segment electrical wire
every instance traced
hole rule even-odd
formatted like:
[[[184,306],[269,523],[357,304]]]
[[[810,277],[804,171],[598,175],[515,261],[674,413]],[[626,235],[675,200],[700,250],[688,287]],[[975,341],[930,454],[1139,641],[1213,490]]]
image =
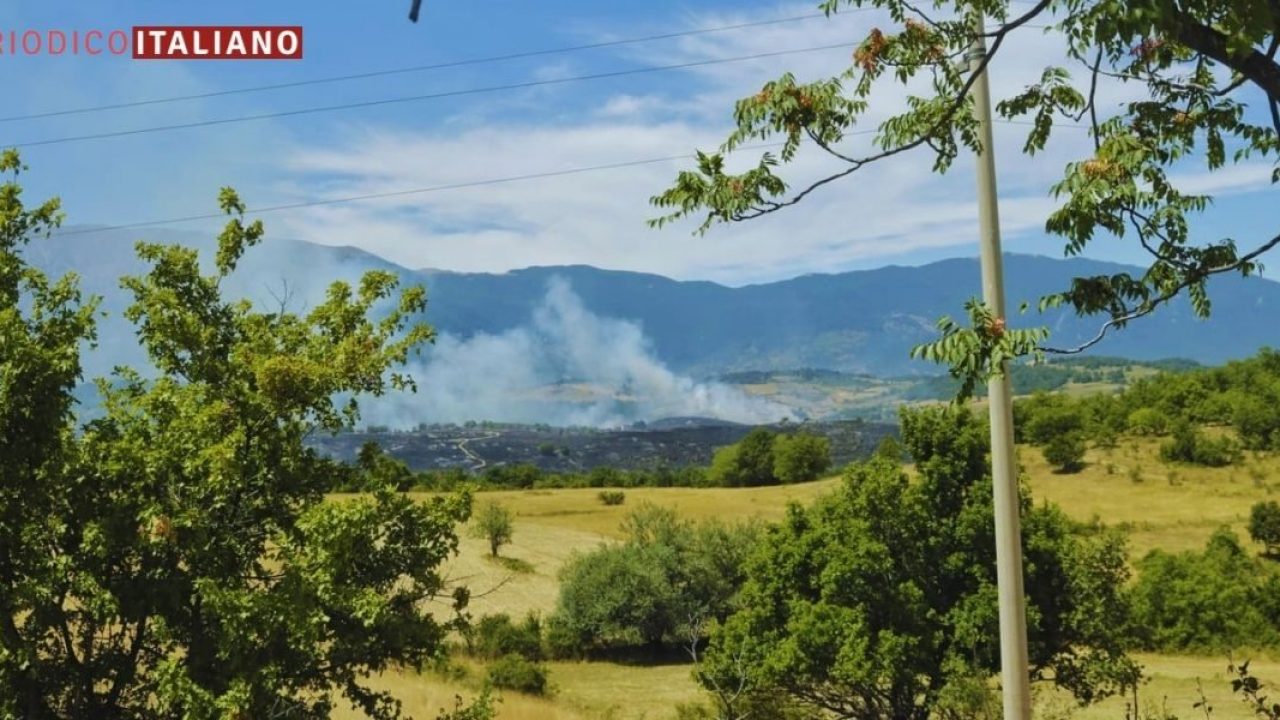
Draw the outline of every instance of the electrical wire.
[[[337,205],[363,201],[428,194],[438,192],[495,185],[532,180],[568,176],[593,172],[628,168],[694,158],[695,154],[685,153],[666,156],[501,177],[399,190],[306,201],[246,209],[246,215],[251,216],[314,207]],[[225,218],[225,212],[200,214],[111,225],[55,231],[54,237],[72,236]],[[782,142],[740,146],[739,151],[758,150],[780,147]],[[998,123],[1012,125],[1035,125],[1028,121],[997,120]],[[1087,129],[1085,125],[1054,124],[1054,128]],[[846,133],[847,136],[872,134],[877,130],[860,130]]]
[[[14,143],[0,142],[0,146],[26,148],[188,129],[345,110],[389,105],[471,95],[550,86],[579,82],[614,78],[801,54],[849,47],[848,42],[812,47],[757,53],[748,55],[628,69],[559,78],[555,78],[392,98],[298,109],[191,122],[45,139]]]
[[[243,94],[318,85],[485,64],[636,44],[796,22],[826,17],[821,12],[803,15],[665,33],[563,47],[518,52],[420,65],[238,88],[74,108],[0,117],[0,123],[82,114]],[[865,11],[875,8],[860,8],[854,11]]]

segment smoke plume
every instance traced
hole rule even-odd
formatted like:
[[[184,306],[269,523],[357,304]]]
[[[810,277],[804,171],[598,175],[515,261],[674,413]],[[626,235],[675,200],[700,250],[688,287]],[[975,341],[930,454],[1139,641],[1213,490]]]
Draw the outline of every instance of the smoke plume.
[[[526,325],[497,334],[481,334],[465,339],[443,334],[427,354],[424,362],[412,370],[419,392],[364,404],[368,422],[404,427],[421,422],[457,422],[483,420],[605,427],[669,417],[695,416],[747,423],[775,422],[792,414],[786,406],[748,395],[726,384],[698,381],[672,372],[655,356],[640,326],[634,322],[598,316],[586,308],[564,279],[550,281],[545,294]]]

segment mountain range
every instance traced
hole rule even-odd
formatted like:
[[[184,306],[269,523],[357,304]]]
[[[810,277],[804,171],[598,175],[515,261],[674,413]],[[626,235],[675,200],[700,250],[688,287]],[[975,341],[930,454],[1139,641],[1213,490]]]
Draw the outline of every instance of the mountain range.
[[[978,260],[962,257],[914,267],[890,266],[872,270],[812,275],[736,288],[705,281],[679,281],[657,275],[580,266],[534,267],[497,274],[405,269],[357,248],[324,246],[299,241],[273,240],[249,251],[230,289],[267,304],[286,300],[302,307],[317,299],[332,279],[353,279],[368,268],[398,271],[406,283],[424,283],[430,296],[426,318],[440,333],[464,340],[486,334],[500,334],[528,324],[554,278],[562,279],[592,315],[633,322],[642,332],[654,357],[673,371],[703,378],[733,371],[809,367],[887,376],[939,372],[937,367],[908,359],[910,347],[936,337],[935,322],[942,314],[961,315],[964,300],[981,292]],[[1249,355],[1262,346],[1280,346],[1280,325],[1272,320],[1280,306],[1280,284],[1263,278],[1220,277],[1211,281],[1212,319],[1197,320],[1183,300],[1106,338],[1096,352],[1139,360],[1179,357],[1212,364]],[[132,251],[137,237],[209,248],[212,240],[185,232],[108,230],[80,234],[72,227],[68,234],[32,243],[27,256],[49,273],[77,272],[87,292],[102,296],[109,315],[100,331],[100,347],[111,363],[129,359],[137,346],[119,314],[129,301],[117,278],[144,270]],[[1073,276],[1135,272],[1136,268],[1091,260],[1009,255],[1005,258],[1007,293],[1011,306],[1066,287]],[[1096,333],[1100,321],[1057,310],[1040,316],[1033,311],[1010,321],[1015,325],[1049,324],[1055,345],[1073,345]]]

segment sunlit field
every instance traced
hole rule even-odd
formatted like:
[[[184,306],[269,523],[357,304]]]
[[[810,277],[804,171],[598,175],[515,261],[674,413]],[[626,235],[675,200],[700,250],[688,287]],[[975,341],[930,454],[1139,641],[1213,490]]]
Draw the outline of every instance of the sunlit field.
[[[477,498],[506,505],[516,516],[514,538],[497,559],[489,558],[485,542],[463,535],[461,554],[448,565],[446,576],[473,589],[473,615],[504,612],[518,617],[529,611],[551,613],[557,598],[557,573],[572,553],[618,539],[621,520],[639,504],[648,502],[673,508],[690,518],[778,520],[790,500],[806,503],[834,489],[841,480],[834,477],[807,484],[758,488],[628,488],[624,505],[603,506],[595,488],[486,492]],[[1115,449],[1090,449],[1085,469],[1072,475],[1052,472],[1037,448],[1020,447],[1020,458],[1036,501],[1058,503],[1072,518],[1126,527],[1131,539],[1131,556],[1135,561],[1152,549],[1185,550],[1201,548],[1214,529],[1227,524],[1247,540],[1244,528],[1251,505],[1280,491],[1280,458],[1250,455],[1242,464],[1221,469],[1165,464],[1157,460],[1158,439],[1124,439]],[[573,720],[591,718],[662,720],[674,717],[676,704],[705,702],[687,664],[642,665],[607,662],[552,662],[548,664],[554,693],[546,699],[504,692],[497,716],[511,720]],[[1141,706],[1161,706],[1182,718],[1204,717],[1193,705],[1198,699],[1197,679],[1217,718],[1250,718],[1248,708],[1230,694],[1226,657],[1140,655],[1151,681],[1138,692]],[[465,678],[448,680],[430,673],[392,672],[377,678],[376,685],[393,690],[414,717],[434,718],[439,709],[453,706],[455,695],[474,696],[485,673],[481,665],[467,662]],[[1043,692],[1037,698],[1038,713],[1045,717],[1123,718],[1126,699],[1113,698],[1093,707],[1077,708],[1066,698]],[[1262,657],[1251,665],[1260,679],[1280,681],[1280,664]]]

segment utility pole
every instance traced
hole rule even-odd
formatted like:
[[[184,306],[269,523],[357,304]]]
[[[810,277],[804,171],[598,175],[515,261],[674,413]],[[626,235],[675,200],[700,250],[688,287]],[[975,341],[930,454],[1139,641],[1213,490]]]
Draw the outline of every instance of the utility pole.
[[[997,572],[1003,720],[1029,720],[1031,714],[1029,670],[1018,489],[1013,436],[1012,391],[1008,362],[1004,361],[1002,377],[988,383]],[[981,148],[977,158],[977,179],[983,297],[996,319],[1005,319],[1005,305],[988,68],[978,74],[971,88]],[[977,12],[974,21],[975,37],[968,55],[971,72],[977,72],[986,53],[985,24],[982,12]]]

